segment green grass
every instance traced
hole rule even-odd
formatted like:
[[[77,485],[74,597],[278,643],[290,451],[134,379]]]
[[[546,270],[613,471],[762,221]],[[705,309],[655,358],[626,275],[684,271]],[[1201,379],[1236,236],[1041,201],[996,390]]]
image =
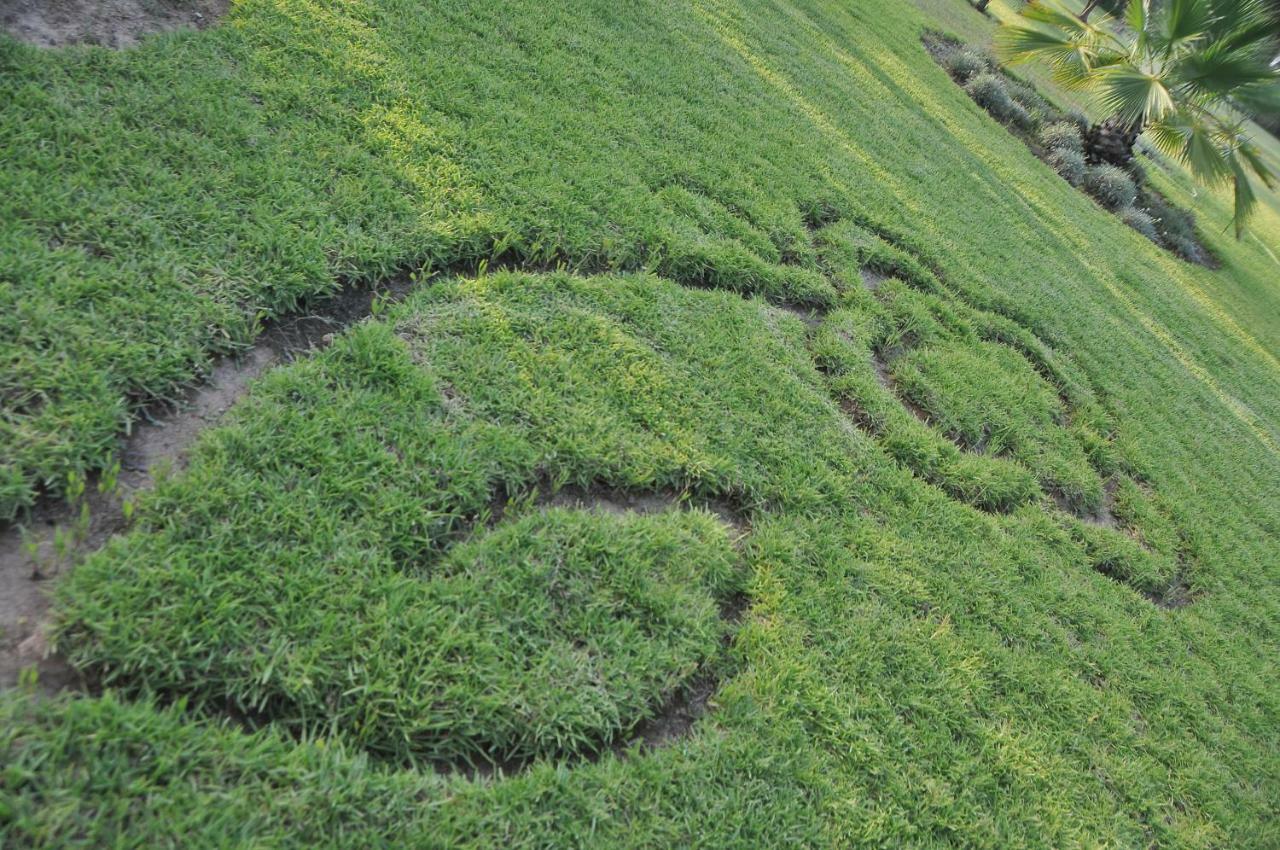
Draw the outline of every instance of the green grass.
[[[137,405],[173,396],[220,352],[247,343],[259,322],[353,281],[489,258],[563,271],[425,279],[403,305],[343,334],[324,352],[270,372],[196,448],[189,468],[140,501],[132,530],[92,555],[58,588],[58,644],[109,690],[48,700],[0,697],[0,844],[7,846],[1270,847],[1280,842],[1278,516],[1280,500],[1279,215],[1265,205],[1245,242],[1228,237],[1229,201],[1152,166],[1156,188],[1197,214],[1220,271],[1179,262],[1072,189],[956,87],[919,44],[927,25],[982,43],[992,26],[960,0],[921,0],[929,15],[896,4],[741,0],[691,5],[246,1],[216,30],[156,37],[132,53],[0,46],[1,136],[10,157],[0,177],[0,506],[12,514],[74,470],[100,466]],[[710,674],[721,684],[692,732],[655,749],[610,750],[673,696]],[[537,494],[569,485],[662,495],[664,509],[643,515],[547,505]],[[532,759],[503,777],[437,772],[430,762]],[[1084,521],[1111,480],[1115,529]],[[1149,600],[1180,581],[1195,602],[1172,611]],[[705,507],[722,501],[750,522],[746,536]],[[739,590],[750,604],[739,624],[721,616]],[[885,359],[893,386],[878,382],[872,354]],[[864,267],[891,279],[868,291]]]
[[[616,325],[548,292],[530,304],[507,305],[480,294],[447,302],[441,286],[421,310],[400,310],[403,341],[385,324],[362,325],[321,356],[264,380],[228,426],[202,446],[189,472],[154,496],[147,530],[105,550],[63,584],[63,641],[75,661],[103,669],[103,684],[191,695],[206,704],[264,716],[289,729],[333,731],[386,756],[443,761],[458,757],[514,759],[605,744],[636,724],[716,657],[726,627],[718,613],[741,582],[729,532],[709,515],[677,511],[632,519],[554,509],[521,516],[520,494],[553,468],[558,480],[642,488],[692,486],[693,470],[716,466],[678,416],[708,416],[717,399],[713,370],[696,373],[696,352],[657,355]],[[497,493],[517,501],[492,532],[483,529]],[[667,413],[659,400],[671,384],[690,394]],[[534,295],[523,279],[502,276],[493,287]],[[664,439],[630,435],[630,422],[648,422]],[[710,320],[685,332],[725,335],[724,322]],[[638,313],[646,290],[634,281],[627,306]],[[599,377],[580,384],[569,363]],[[762,356],[751,367],[770,371]]]
[[[1081,448],[1063,431],[1065,416],[1054,388],[1036,375],[1015,351],[995,344],[978,342],[971,344],[918,349],[894,362],[894,378],[902,393],[929,414],[930,420],[962,446],[983,453],[1011,456],[1039,473],[1039,481],[1045,487],[1065,494],[1069,502],[1095,508],[1102,501],[1101,482]]]

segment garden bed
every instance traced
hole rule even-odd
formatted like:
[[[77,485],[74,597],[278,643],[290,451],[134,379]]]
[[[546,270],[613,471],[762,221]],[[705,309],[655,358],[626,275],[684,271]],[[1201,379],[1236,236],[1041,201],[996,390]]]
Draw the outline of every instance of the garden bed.
[[[1028,83],[1006,72],[989,53],[937,32],[927,32],[923,40],[929,53],[979,106],[1016,136],[1067,182],[1091,196],[1097,203],[1154,243],[1189,262],[1215,269],[1220,264],[1197,235],[1193,213],[1177,208],[1147,182],[1145,171],[1135,156],[1125,168],[1110,164],[1089,162],[1085,152],[1085,140],[1091,127],[1088,117],[1076,110],[1063,110],[1042,95]]]

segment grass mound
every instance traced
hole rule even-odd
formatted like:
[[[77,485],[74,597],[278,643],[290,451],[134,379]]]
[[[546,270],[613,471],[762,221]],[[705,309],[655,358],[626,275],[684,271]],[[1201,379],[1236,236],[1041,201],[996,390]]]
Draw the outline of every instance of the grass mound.
[[[0,832],[12,846],[105,846],[125,842],[137,846],[279,846],[357,848],[402,845],[434,848],[465,845],[522,847],[674,845],[691,838],[727,847],[745,840],[775,847],[791,841],[818,844],[824,832],[801,783],[813,765],[798,753],[803,739],[796,733],[792,754],[777,753],[765,764],[766,747],[746,739],[735,742],[697,741],[683,749],[667,748],[646,757],[645,777],[614,758],[568,770],[549,764],[534,766],[522,776],[491,782],[443,778],[431,772],[391,771],[332,737],[299,742],[268,730],[249,736],[227,723],[195,723],[179,708],[107,697],[39,702],[10,698],[0,702]],[[744,821],[739,807],[745,803],[766,816]],[[737,783],[738,793],[729,798],[709,790]],[[664,812],[671,804],[680,807],[683,822],[672,821]],[[622,824],[603,814],[624,811],[631,816]],[[762,762],[746,778],[741,770],[754,761]]]
[[[826,376],[831,391],[854,421],[878,436],[884,449],[900,463],[953,497],[985,510],[1007,512],[1036,501],[1050,501],[1068,514],[1059,518],[1094,569],[1137,590],[1159,604],[1183,604],[1188,598],[1185,582],[1199,551],[1157,498],[1134,483],[1135,465],[1114,439],[1114,423],[1077,367],[1014,320],[970,305],[908,251],[854,224],[836,223],[819,232],[816,240],[821,264],[842,287],[842,307],[817,321],[811,344],[816,364]]]
[[[1155,494],[1126,476],[1118,476],[1108,482],[1105,501],[1099,513],[1074,526],[1071,534],[1084,545],[1094,569],[1138,590],[1157,604],[1174,608],[1192,601],[1186,583],[1189,574],[1198,569],[1201,550],[1199,535],[1187,533],[1171,514],[1169,506]]]
[[[194,548],[130,552],[113,563],[113,574],[128,577],[109,598],[84,599],[73,590],[66,611],[75,620],[64,635],[78,659],[110,672],[106,679],[129,688],[184,695],[203,705],[229,704],[256,719],[301,733],[336,734],[381,756],[448,764],[501,763],[548,755],[567,756],[600,750],[640,723],[715,661],[728,629],[719,608],[735,589],[735,554],[722,526],[705,514],[679,511],[662,516],[619,518],[597,513],[554,510],[516,520],[455,548],[444,561],[411,569],[368,550],[336,548],[327,558],[287,558],[269,546],[260,558],[201,557]],[[132,568],[131,560],[169,558],[165,571]],[[156,618],[131,616],[126,612],[163,610]],[[148,647],[166,647],[163,658],[148,658]],[[87,569],[88,581],[101,581],[96,570]]]
[[[859,280],[865,270],[889,277],[871,290],[860,287],[846,289],[842,309],[832,313],[814,341],[815,358],[828,377],[832,391],[860,424],[879,435],[894,458],[955,496],[985,509],[1009,510],[1046,492],[1063,496],[1071,510],[1095,511],[1102,502],[1103,484],[1099,472],[1110,475],[1119,461],[1106,436],[1113,426],[1077,369],[1019,324],[996,313],[976,308],[957,296],[911,253],[857,227],[845,235],[853,250],[841,250],[836,240],[826,240],[822,257],[838,278]]]
[[[1081,447],[1065,428],[1067,418],[1056,389],[1039,376],[1019,353],[1003,345],[982,341],[917,347],[892,361],[893,381],[903,395],[918,407],[932,423],[968,451],[1013,458],[1034,472],[1042,488],[1062,493],[1069,504],[1086,510],[1096,509],[1102,498],[1102,482]]]
[[[708,513],[674,508],[651,516],[537,507],[539,481],[763,497],[762,482],[742,479],[725,461],[764,435],[743,417],[711,447],[696,423],[726,398],[717,381],[727,377],[746,391],[768,375],[780,383],[773,395],[806,391],[770,342],[754,305],[641,277],[587,282],[506,274],[440,288],[408,302],[387,322],[358,326],[317,357],[270,375],[228,425],[209,434],[188,472],[153,495],[139,531],[93,557],[63,583],[59,642],[77,665],[96,671],[106,685],[222,706],[301,732],[341,731],[352,744],[399,759],[510,759],[595,750],[630,730],[715,661],[727,627],[719,613],[743,581],[728,527]],[[761,349],[749,356],[724,319],[736,313],[751,342]],[[725,375],[710,365],[729,351],[739,358]],[[754,417],[774,421],[786,411],[778,402]]]

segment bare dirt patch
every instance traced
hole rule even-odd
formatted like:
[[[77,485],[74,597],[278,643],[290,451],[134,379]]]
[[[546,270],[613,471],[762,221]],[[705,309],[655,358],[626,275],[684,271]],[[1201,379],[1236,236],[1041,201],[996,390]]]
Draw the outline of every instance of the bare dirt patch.
[[[1064,512],[1074,516],[1083,522],[1098,527],[1112,529],[1120,529],[1120,525],[1115,516],[1112,509],[1115,502],[1115,494],[1119,484],[1118,479],[1113,476],[1105,480],[1103,490],[1103,499],[1095,510],[1091,512],[1073,507],[1064,495],[1059,492],[1054,492],[1050,494],[1057,507]]]
[[[77,44],[90,44],[116,49],[131,47],[147,34],[188,28],[203,29],[217,22],[228,10],[231,0],[0,0],[0,26],[18,40],[43,47],[58,47]]]
[[[826,312],[820,309],[781,304],[771,306],[780,311],[790,314],[804,323],[807,328],[812,329],[821,325]]]
[[[884,282],[889,279],[888,276],[879,273],[869,268],[864,267],[859,271],[864,285],[869,291],[873,292],[877,291]]]
[[[739,510],[726,501],[719,499],[702,499],[665,491],[642,492],[598,486],[587,488],[568,486],[555,491],[541,490],[537,502],[540,506],[599,511],[615,515],[629,513],[647,515],[686,506],[701,508],[711,513],[722,523],[741,535],[749,534],[749,525]]]
[[[1159,593],[1143,593],[1147,599],[1159,607],[1169,610],[1176,610],[1187,606],[1196,601],[1192,591],[1183,575],[1179,574],[1174,579],[1169,586]]]
[[[136,493],[151,488],[159,472],[181,468],[188,450],[202,431],[215,424],[256,379],[272,366],[329,343],[333,333],[371,314],[375,297],[400,300],[413,284],[407,279],[396,279],[376,289],[349,288],[323,303],[311,314],[292,317],[270,325],[252,347],[237,356],[220,359],[203,383],[192,388],[182,405],[175,409],[146,411],[142,421],[122,444],[117,486],[104,492],[97,487],[98,480],[89,481],[83,500],[75,504],[50,499],[40,503],[22,523],[0,528],[0,688],[12,686],[24,669],[35,668],[40,688],[51,692],[78,684],[78,677],[58,656],[50,654],[44,634],[51,586],[85,553],[96,550],[128,525],[126,505]]]
[[[876,379],[880,386],[895,397],[901,405],[925,425],[932,426],[932,419],[929,413],[911,399],[899,391],[891,371],[888,358],[900,356],[902,351],[896,351],[891,354],[884,354],[873,350],[871,361]],[[968,449],[952,437],[961,449]]]

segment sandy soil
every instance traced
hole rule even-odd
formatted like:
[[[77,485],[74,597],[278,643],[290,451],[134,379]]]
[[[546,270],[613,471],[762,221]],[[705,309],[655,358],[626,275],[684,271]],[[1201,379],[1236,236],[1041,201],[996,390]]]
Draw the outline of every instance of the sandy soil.
[[[0,26],[19,40],[44,47],[56,47],[75,44],[93,44],[118,49],[133,46],[146,34],[186,28],[202,29],[216,23],[228,10],[231,0],[0,0]]]

